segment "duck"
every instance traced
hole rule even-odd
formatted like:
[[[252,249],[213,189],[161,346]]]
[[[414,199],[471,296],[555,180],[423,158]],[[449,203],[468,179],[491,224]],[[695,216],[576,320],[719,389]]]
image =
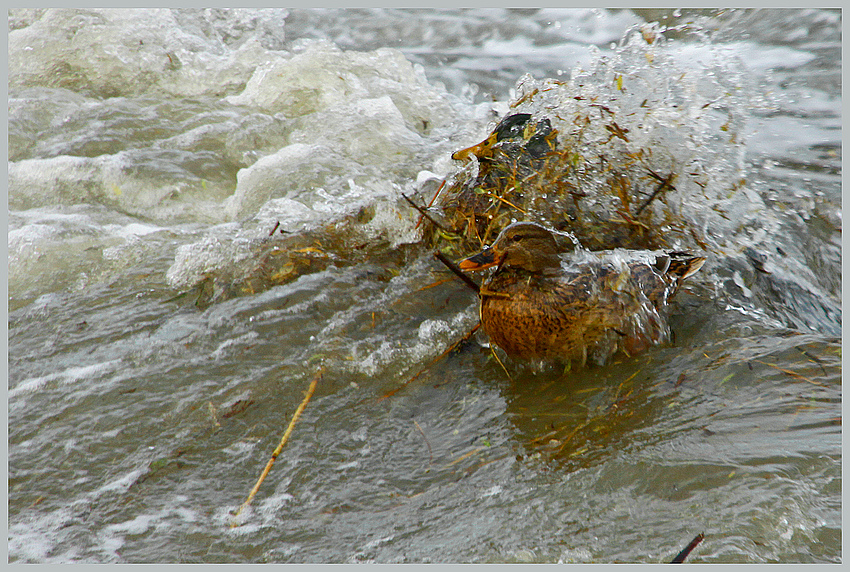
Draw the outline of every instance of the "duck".
[[[496,267],[479,288],[479,314],[481,326],[492,344],[499,346],[511,359],[587,363],[591,361],[603,365],[619,351],[629,356],[669,340],[670,332],[667,320],[670,304],[683,281],[700,270],[707,258],[687,252],[673,251],[642,251],[618,249],[608,251],[590,252],[577,247],[570,252],[560,246],[552,231],[535,222],[523,221],[507,225],[490,246],[458,263],[460,270],[466,273]]]

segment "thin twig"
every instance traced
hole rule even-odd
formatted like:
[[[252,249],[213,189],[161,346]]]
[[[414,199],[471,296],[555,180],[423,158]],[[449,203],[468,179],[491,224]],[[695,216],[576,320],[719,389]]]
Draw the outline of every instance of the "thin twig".
[[[527,214],[527,211],[498,195],[491,193],[487,192],[486,195],[493,198],[498,200],[512,207],[516,210],[523,213],[523,214]]]
[[[648,199],[636,210],[636,216],[640,215],[643,210],[651,203],[658,194],[667,188],[669,188],[675,191],[676,190],[672,183],[674,176],[672,172],[667,178],[663,178],[659,175],[650,169],[648,169],[651,176],[660,182],[659,186],[655,189]]]
[[[467,458],[477,453],[486,449],[486,447],[478,447],[462,455],[456,459],[447,464],[446,468],[453,466]]]
[[[208,407],[213,425],[217,428],[221,426],[218,420],[217,415],[217,411],[215,407],[211,401],[208,402]]]
[[[492,344],[490,346],[490,350],[493,356],[497,362],[501,367],[510,381],[513,383],[513,379],[505,366],[502,361],[498,356]]]
[[[423,291],[431,288],[436,287],[451,281],[454,279],[452,278],[445,278],[419,288],[415,291]]]
[[[446,183],[445,178],[440,184],[437,190],[434,195],[431,199],[427,206],[427,208],[433,207],[433,204]],[[415,229],[418,229],[425,215],[420,211],[420,216],[415,226]]]
[[[427,219],[438,228],[442,230],[447,233],[452,234],[449,230],[444,227],[434,219],[428,214],[425,208],[421,207],[403,193],[400,195],[415,209],[419,212],[421,216]]]
[[[560,446],[555,454],[560,454],[563,450],[570,442],[575,435],[576,435],[578,431],[589,426],[596,417],[594,417],[575,427],[561,442]]]
[[[823,387],[828,387],[827,385],[810,379],[807,377],[795,372],[761,360],[752,360],[755,362],[763,364],[773,368],[777,370],[793,377],[801,379],[811,384],[817,385]]]
[[[233,520],[231,524],[231,528],[239,526],[235,519],[239,516],[243,509],[249,505],[259,489],[260,486],[270,471],[276,459],[282,450],[290,435],[297,421],[311,398],[324,371],[324,367],[320,367],[310,384],[304,399],[296,410],[281,440],[253,488],[250,492],[246,500],[237,510],[233,515]]]
[[[432,464],[433,460],[432,448],[424,432],[418,422],[414,419],[413,421],[416,427],[424,439],[429,451],[429,466]]]
[[[438,251],[435,251],[434,256],[443,263],[446,267],[460,278],[463,282],[477,293],[479,293],[480,289],[479,285],[477,284],[453,262],[447,258],[444,254]]]
[[[827,373],[822,361],[820,359],[798,346],[794,347],[810,360],[819,365],[824,375]]]

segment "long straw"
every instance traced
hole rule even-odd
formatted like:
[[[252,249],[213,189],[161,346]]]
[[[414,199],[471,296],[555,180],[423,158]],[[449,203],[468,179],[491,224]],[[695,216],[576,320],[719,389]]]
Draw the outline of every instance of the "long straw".
[[[289,437],[295,425],[312,396],[323,373],[324,368],[320,368],[312,380],[309,386],[305,397],[296,410],[285,432],[260,476],[258,480],[250,492],[246,500],[237,510],[233,515],[233,520],[231,523],[231,529],[239,525],[235,519],[241,514],[242,510],[249,505],[258,491],[262,483],[270,471],[276,459],[281,452]]]

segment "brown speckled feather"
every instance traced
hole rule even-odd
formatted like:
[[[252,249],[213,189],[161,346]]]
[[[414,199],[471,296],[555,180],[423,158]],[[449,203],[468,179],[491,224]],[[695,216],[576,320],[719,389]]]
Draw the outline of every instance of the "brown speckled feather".
[[[532,223],[515,223],[504,230],[491,248],[462,262],[461,267],[469,270],[498,264],[497,270],[481,288],[480,316],[483,328],[492,342],[511,356],[527,359],[593,360],[603,362],[619,349],[630,354],[666,340],[667,332],[664,310],[683,278],[697,271],[706,259],[685,253],[634,253],[626,251],[598,254],[586,253],[572,261],[558,257],[554,239],[549,231]]]

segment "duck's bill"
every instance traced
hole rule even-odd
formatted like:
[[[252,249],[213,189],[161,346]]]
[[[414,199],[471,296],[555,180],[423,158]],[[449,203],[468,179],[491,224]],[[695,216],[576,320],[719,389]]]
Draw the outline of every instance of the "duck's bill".
[[[470,147],[457,151],[452,154],[452,159],[457,160],[466,160],[472,155],[481,158],[489,157],[492,153],[492,147],[497,141],[496,133],[492,133],[488,138],[481,142]]]
[[[499,262],[491,248],[488,248],[477,254],[467,258],[459,262],[458,266],[461,270],[468,271],[472,271],[484,269],[494,266]]]

